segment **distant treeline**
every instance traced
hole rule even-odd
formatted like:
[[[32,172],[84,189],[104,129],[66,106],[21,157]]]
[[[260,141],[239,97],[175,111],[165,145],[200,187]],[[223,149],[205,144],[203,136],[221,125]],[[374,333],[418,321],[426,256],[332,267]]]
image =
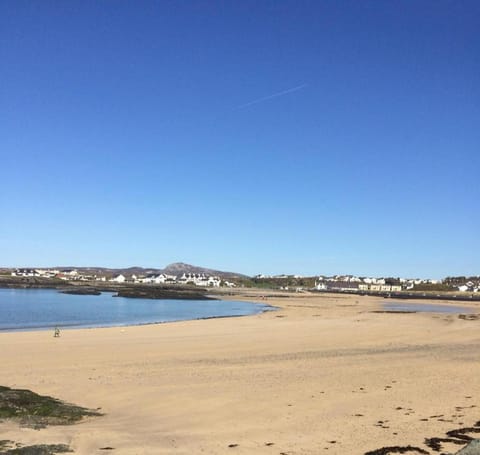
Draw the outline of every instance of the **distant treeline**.
[[[460,286],[470,281],[471,282],[476,283],[480,283],[480,276],[458,276],[456,277],[446,277],[443,281],[444,284],[452,286]]]
[[[235,281],[237,285],[248,287],[252,287],[269,289],[276,288],[313,288],[315,284],[316,277],[304,277],[298,278],[291,276],[293,277],[271,278],[246,278],[236,279]]]
[[[448,291],[452,291],[454,288],[450,285],[448,285],[444,283],[422,283],[418,284],[415,284],[413,290],[416,291],[422,291],[429,292],[427,291],[435,292]]]

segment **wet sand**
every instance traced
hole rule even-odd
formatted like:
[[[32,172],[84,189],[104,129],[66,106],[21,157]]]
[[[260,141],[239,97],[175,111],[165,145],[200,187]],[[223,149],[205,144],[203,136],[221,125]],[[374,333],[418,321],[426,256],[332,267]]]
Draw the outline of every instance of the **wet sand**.
[[[259,292],[243,292],[228,298],[268,303],[280,307],[278,311],[240,318],[228,318],[120,328],[65,330],[57,340],[51,332],[0,333],[1,362],[0,385],[28,389],[93,409],[100,408],[105,415],[76,425],[35,430],[0,422],[0,438],[31,444],[37,443],[68,444],[78,454],[112,453],[117,454],[363,454],[385,446],[415,446],[432,453],[424,438],[442,437],[450,430],[472,426],[480,420],[480,320],[467,320],[451,314],[419,313],[379,313],[381,299],[359,296],[295,294],[261,300]],[[454,452],[462,446],[446,442],[441,452]],[[480,311],[480,304],[473,304],[474,311]]]

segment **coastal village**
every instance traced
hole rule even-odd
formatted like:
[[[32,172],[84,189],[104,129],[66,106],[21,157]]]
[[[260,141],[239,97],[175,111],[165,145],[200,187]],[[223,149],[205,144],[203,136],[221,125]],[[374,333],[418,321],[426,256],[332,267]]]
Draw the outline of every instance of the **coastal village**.
[[[480,292],[480,277],[465,277],[447,278],[443,280],[410,278],[395,278],[361,277],[353,275],[336,275],[332,276],[320,276],[315,279],[314,289],[318,291],[343,292],[351,292],[355,293],[360,292],[394,292],[435,289],[440,287],[447,288],[451,291],[468,292]],[[286,279],[287,275],[268,277],[264,275],[258,275],[257,278],[264,279]],[[301,279],[299,275],[294,278]]]
[[[319,291],[363,293],[361,292],[379,292],[383,293],[442,288],[446,290],[470,293],[480,293],[480,277],[449,277],[442,280],[428,279],[361,277],[353,275],[343,275],[308,277],[297,275],[267,275],[259,274],[250,279],[254,286],[264,287],[267,283],[273,288],[288,290],[301,291],[305,289]],[[204,273],[185,272],[177,275],[166,273],[152,273],[138,274],[118,273],[114,274],[100,273],[96,274],[86,273],[80,269],[23,268],[10,270],[11,277],[58,279],[66,281],[105,282],[124,284],[163,285],[191,285],[203,287],[230,287],[245,286],[245,280],[227,279],[221,276]]]
[[[156,274],[138,275],[134,274],[127,276],[123,274],[118,274],[108,277],[105,275],[95,275],[85,274],[76,269],[59,270],[55,269],[17,269],[11,272],[11,276],[18,277],[27,277],[54,278],[69,281],[79,281],[90,282],[94,281],[118,283],[143,284],[167,284],[192,285],[206,287],[218,287],[222,286],[229,287],[235,287],[235,283],[222,279],[218,276],[212,276],[201,273],[184,273],[180,276],[166,274],[164,273]]]

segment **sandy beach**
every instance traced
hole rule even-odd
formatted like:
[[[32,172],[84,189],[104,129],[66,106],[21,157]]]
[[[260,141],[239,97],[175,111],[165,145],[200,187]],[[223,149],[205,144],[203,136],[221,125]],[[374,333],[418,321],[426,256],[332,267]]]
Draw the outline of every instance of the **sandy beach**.
[[[472,426],[480,420],[480,320],[461,320],[454,314],[423,313],[401,314],[380,313],[382,299],[364,296],[303,294],[268,297],[267,303],[277,306],[279,310],[248,317],[214,319],[154,325],[98,329],[64,330],[57,340],[51,331],[0,333],[1,360],[0,385],[28,389],[93,409],[101,408],[105,415],[71,426],[54,426],[39,430],[22,428],[12,423],[0,423],[0,438],[28,444],[41,443],[67,443],[78,454],[112,453],[117,454],[362,454],[386,446],[416,446],[433,453],[424,443],[426,437],[444,437],[448,430]],[[259,292],[245,293],[227,298],[262,302]],[[441,452],[454,452],[462,446],[446,443]],[[480,312],[476,303],[471,312]]]

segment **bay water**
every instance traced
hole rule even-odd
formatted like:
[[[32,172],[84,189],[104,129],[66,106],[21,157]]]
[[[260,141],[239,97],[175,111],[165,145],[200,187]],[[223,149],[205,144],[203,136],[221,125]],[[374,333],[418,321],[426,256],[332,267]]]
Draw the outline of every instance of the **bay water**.
[[[161,300],[115,297],[113,293],[103,293],[99,295],[73,295],[61,293],[54,289],[0,289],[0,331],[7,331],[48,329],[53,327],[66,328],[122,326],[219,317],[252,315],[272,308],[265,305],[236,301],[206,300]]]

